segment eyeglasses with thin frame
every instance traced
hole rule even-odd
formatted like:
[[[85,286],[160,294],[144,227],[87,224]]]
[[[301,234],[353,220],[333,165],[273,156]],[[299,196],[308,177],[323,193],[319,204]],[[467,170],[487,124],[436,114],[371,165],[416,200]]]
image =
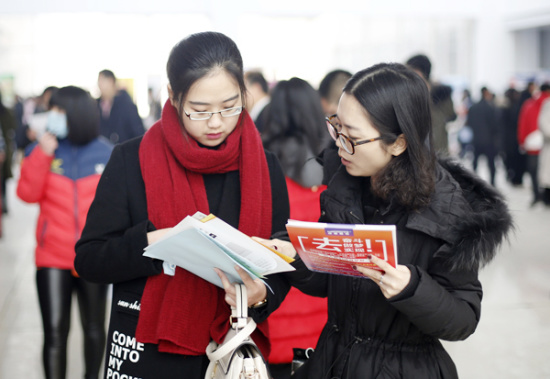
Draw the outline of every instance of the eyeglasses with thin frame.
[[[196,121],[203,120],[208,120],[215,114],[220,114],[223,118],[227,118],[239,115],[242,113],[243,106],[239,106],[225,109],[215,112],[191,112],[189,113],[184,110],[185,115],[191,119]]]
[[[342,126],[338,122],[337,116],[336,114],[326,117],[325,118],[329,126],[329,132],[331,136],[335,141],[339,140],[343,148],[348,154],[353,155],[355,152],[355,146],[356,146],[383,139],[381,136],[374,138],[358,141],[353,141],[347,136],[340,132]]]

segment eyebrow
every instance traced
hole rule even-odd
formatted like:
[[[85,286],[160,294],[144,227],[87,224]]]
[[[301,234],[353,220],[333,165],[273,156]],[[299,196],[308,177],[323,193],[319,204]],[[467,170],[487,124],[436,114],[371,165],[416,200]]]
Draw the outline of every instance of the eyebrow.
[[[189,101],[190,104],[195,105],[201,105],[205,106],[208,105],[212,105],[209,103],[197,101]],[[238,99],[239,95],[240,94],[237,94],[221,102],[224,103],[228,102]]]
[[[342,123],[341,120],[338,116],[338,114],[335,114],[336,117],[338,121],[341,125],[347,127],[345,128],[352,130],[350,131],[355,131],[360,129],[356,127],[351,125]]]
[[[354,131],[356,131],[360,129],[361,128],[356,127],[352,125],[342,123],[343,127],[344,126],[349,130],[353,132]]]

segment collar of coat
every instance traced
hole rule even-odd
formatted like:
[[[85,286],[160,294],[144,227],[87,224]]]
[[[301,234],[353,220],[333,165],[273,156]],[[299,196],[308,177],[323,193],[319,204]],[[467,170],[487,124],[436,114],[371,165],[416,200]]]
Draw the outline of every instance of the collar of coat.
[[[421,210],[413,212],[409,215],[406,228],[419,231],[446,242],[437,254],[448,260],[453,270],[476,270],[491,261],[496,254],[500,245],[506,238],[508,233],[513,227],[513,222],[503,195],[492,186],[456,161],[450,158],[440,158],[436,173],[436,189],[429,205]],[[329,175],[331,185],[322,196],[337,199],[340,207],[355,208],[355,214],[361,213],[357,198],[357,191],[360,191],[362,178],[352,177],[345,171],[345,167],[327,164],[324,168],[331,167],[337,170],[331,175],[326,169],[324,174]],[[354,212],[348,209],[342,209],[342,214]]]

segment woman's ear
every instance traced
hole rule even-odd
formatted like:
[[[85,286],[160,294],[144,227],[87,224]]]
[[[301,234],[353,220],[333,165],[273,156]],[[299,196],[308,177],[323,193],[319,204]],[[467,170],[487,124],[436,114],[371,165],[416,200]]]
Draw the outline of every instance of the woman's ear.
[[[172,105],[174,107],[177,109],[178,107],[178,105],[175,98],[174,99],[174,94],[170,84],[168,84],[167,87],[169,98]]]
[[[407,148],[407,142],[404,135],[400,134],[397,138],[395,142],[391,145],[389,150],[392,155],[394,156],[398,156],[404,152]]]

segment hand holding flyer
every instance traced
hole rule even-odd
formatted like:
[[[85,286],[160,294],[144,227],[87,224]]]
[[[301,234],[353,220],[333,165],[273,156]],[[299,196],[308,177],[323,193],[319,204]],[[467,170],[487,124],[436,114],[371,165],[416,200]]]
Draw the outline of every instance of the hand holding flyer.
[[[289,220],[286,227],[293,245],[307,267],[313,271],[344,275],[363,277],[361,273],[354,269],[353,266],[361,266],[375,269],[379,269],[367,256],[374,255],[388,262],[393,267],[397,267],[397,250],[395,225],[334,224],[326,223],[304,222],[295,220]]]

